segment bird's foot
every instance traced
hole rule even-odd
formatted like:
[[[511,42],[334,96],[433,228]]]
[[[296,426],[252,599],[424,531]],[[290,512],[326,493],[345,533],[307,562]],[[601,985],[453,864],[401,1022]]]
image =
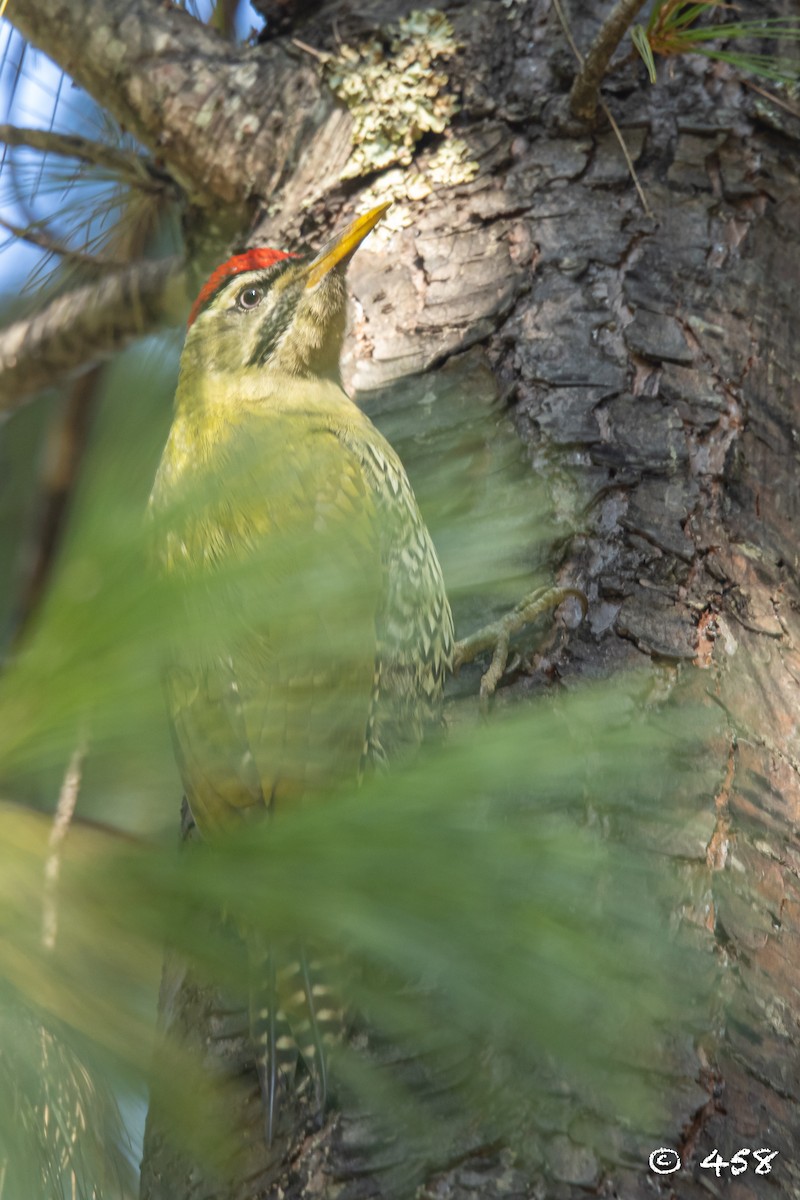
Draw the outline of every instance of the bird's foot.
[[[458,670],[462,666],[475,660],[478,655],[488,650],[492,651],[491,663],[481,679],[480,690],[481,703],[485,705],[496,689],[506,668],[510,650],[510,641],[513,636],[544,613],[557,607],[569,597],[579,600],[584,618],[588,610],[588,602],[583,592],[574,587],[537,588],[525,597],[512,609],[501,618],[483,627],[468,637],[456,643],[454,654],[454,669]]]

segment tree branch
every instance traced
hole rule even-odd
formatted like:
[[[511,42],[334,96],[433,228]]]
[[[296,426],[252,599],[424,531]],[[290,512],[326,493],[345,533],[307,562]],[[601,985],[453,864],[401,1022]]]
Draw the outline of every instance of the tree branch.
[[[58,63],[164,163],[193,206],[212,213],[223,239],[246,226],[253,197],[274,196],[287,174],[287,165],[294,165],[336,109],[335,101],[321,82],[315,67],[278,45],[251,48],[232,45],[181,8],[150,0],[30,0],[12,6],[8,15],[21,33]]]
[[[21,227],[0,217],[0,227],[16,238],[38,247],[47,253],[60,256],[69,261],[96,268],[108,267],[112,268],[124,266],[122,262],[68,247],[60,242],[42,228],[33,226]]]
[[[593,42],[572,85],[569,101],[570,110],[575,119],[591,125],[595,119],[600,85],[614,53],[638,11],[643,7],[645,0],[618,0]]]
[[[0,413],[13,411],[28,395],[64,379],[116,352],[130,340],[154,329],[165,319],[175,319],[181,301],[183,270],[179,259],[172,258],[155,262],[141,262],[106,276],[97,283],[78,288],[54,300],[41,311],[0,331]]]
[[[46,130],[24,128],[0,123],[0,142],[13,147],[26,147],[43,153],[78,159],[109,171],[119,180],[144,190],[163,191],[167,179],[151,161],[134,151],[128,151],[100,142],[74,135],[67,135]]]
[[[12,617],[9,640],[12,651],[19,645],[31,618],[44,596],[62,540],[70,505],[91,432],[100,391],[101,369],[99,363],[69,384],[62,403],[56,406],[48,425],[37,486],[37,495],[30,530],[20,549],[20,583]]]

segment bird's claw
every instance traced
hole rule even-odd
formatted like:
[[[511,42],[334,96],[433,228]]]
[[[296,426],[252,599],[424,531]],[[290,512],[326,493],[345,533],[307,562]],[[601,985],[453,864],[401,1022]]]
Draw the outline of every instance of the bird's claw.
[[[492,650],[492,657],[488,668],[481,678],[480,691],[481,704],[485,706],[495,691],[507,666],[511,637],[544,613],[558,607],[566,598],[575,598],[580,602],[583,618],[588,612],[588,600],[580,589],[570,587],[536,588],[500,619],[487,625],[468,637],[456,643],[454,651],[454,670],[472,661],[480,654],[487,650]]]

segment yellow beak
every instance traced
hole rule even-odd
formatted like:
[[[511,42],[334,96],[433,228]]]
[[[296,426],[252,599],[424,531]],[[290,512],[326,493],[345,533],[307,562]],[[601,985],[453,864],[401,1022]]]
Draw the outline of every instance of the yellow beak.
[[[313,288],[330,270],[342,263],[346,263],[391,205],[390,201],[382,204],[357,217],[348,227],[329,242],[320,252],[310,265],[306,286],[306,290]]]

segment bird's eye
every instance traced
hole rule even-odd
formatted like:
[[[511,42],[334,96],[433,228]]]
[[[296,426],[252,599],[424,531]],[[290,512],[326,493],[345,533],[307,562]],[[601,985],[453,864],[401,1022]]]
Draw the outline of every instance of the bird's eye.
[[[240,308],[247,310],[256,307],[260,302],[263,296],[262,288],[253,286],[248,286],[240,291],[237,297],[237,303]]]

